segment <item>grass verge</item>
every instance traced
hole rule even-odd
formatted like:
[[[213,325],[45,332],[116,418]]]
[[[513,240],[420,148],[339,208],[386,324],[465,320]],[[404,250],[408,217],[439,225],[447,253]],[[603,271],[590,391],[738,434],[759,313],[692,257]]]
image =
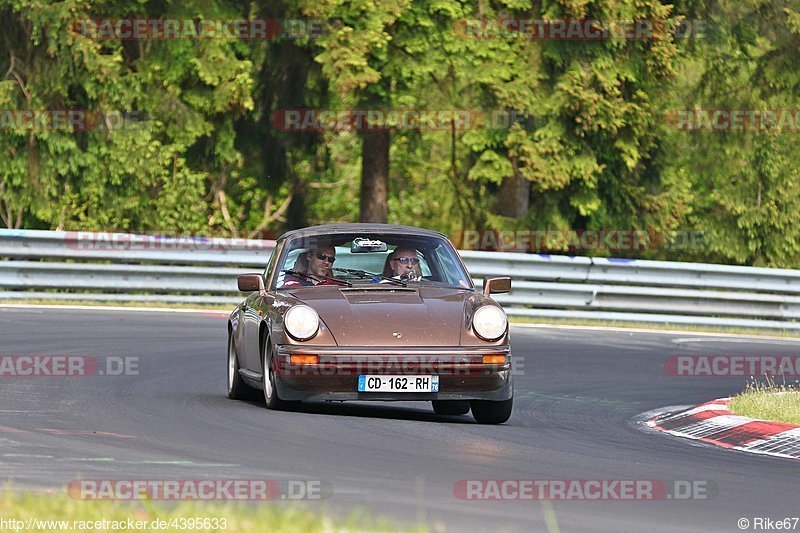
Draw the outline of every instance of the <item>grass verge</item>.
[[[769,378],[766,383],[754,381],[748,384],[746,390],[740,394],[733,397],[728,408],[735,414],[757,419],[776,421],[800,425],[800,391],[796,384],[782,385],[777,385]]]
[[[201,502],[182,502],[176,505],[162,504],[150,501],[123,502],[113,501],[89,501],[73,499],[64,494],[47,494],[31,492],[18,492],[6,487],[0,500],[0,531],[164,531],[218,531],[229,533],[270,531],[275,532],[342,532],[365,531],[391,532],[398,531],[426,531],[422,529],[404,529],[389,521],[363,512],[356,512],[345,518],[334,518],[312,512],[307,507],[279,502],[270,502],[256,505]]]

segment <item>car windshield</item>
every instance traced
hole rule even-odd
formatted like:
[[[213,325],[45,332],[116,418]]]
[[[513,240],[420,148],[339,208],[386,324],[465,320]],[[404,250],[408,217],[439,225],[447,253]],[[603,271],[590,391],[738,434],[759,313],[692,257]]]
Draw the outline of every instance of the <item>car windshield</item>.
[[[391,284],[401,286],[446,286],[473,290],[474,286],[451,243],[447,239],[433,236],[418,236],[372,233],[360,233],[296,238],[287,242],[283,248],[273,288],[281,289],[328,284],[375,286],[379,284]]]

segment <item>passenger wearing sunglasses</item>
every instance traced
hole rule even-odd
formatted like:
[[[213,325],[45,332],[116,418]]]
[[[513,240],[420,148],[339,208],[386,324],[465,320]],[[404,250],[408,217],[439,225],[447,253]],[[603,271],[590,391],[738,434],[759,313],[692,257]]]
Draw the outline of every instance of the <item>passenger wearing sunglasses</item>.
[[[388,257],[382,274],[386,277],[393,277],[413,281],[419,281],[422,277],[419,268],[419,260],[417,251],[413,248],[405,247],[398,247]]]
[[[335,260],[335,249],[331,246],[327,246],[310,251],[303,254],[299,257],[294,270],[297,270],[300,274],[304,274],[317,278],[317,280],[289,274],[284,279],[280,288],[298,286],[311,286],[321,284],[319,283],[327,284],[326,278],[333,276],[331,268]]]

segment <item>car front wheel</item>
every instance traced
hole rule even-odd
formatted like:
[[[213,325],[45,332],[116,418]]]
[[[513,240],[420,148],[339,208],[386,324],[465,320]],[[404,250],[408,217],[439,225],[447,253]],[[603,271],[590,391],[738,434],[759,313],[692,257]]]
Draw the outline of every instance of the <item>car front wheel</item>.
[[[228,340],[227,376],[228,394],[228,398],[239,400],[254,399],[256,391],[244,382],[239,373],[240,365],[239,367],[238,356],[232,336],[229,333]]]
[[[481,424],[501,424],[507,421],[511,416],[513,401],[513,397],[502,401],[476,400],[470,401],[471,410],[476,421]]]
[[[262,380],[264,397],[267,408],[275,410],[285,408],[287,403],[279,398],[276,387],[274,373],[272,367],[272,346],[268,338],[266,339],[262,351],[262,361],[263,365]]]

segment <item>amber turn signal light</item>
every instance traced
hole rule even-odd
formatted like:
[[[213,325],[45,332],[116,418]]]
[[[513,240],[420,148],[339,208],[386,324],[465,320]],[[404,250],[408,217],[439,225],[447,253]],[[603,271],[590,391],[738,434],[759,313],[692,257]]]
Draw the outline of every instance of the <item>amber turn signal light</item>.
[[[290,355],[290,364],[297,365],[307,365],[318,364],[320,358],[316,355]]]
[[[505,355],[483,355],[482,360],[483,364],[503,364],[507,361]]]

